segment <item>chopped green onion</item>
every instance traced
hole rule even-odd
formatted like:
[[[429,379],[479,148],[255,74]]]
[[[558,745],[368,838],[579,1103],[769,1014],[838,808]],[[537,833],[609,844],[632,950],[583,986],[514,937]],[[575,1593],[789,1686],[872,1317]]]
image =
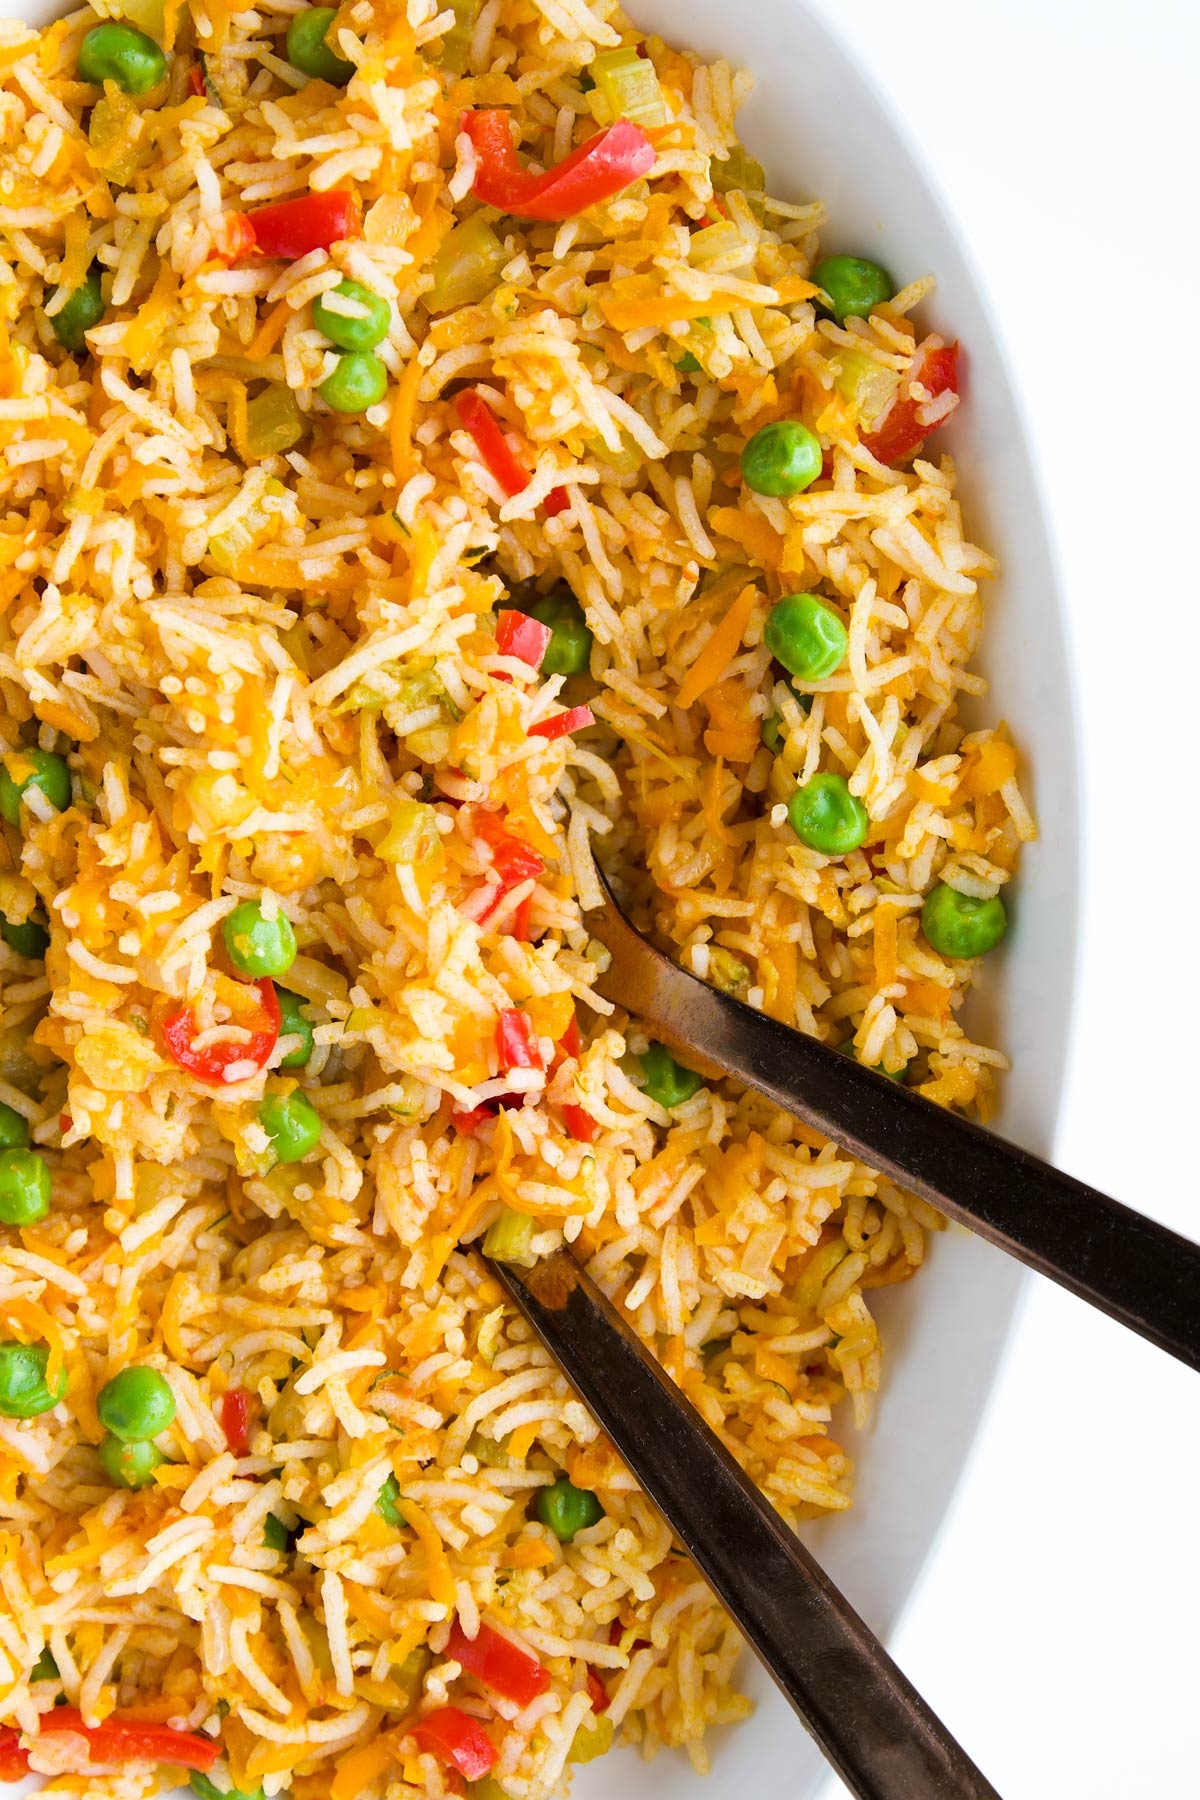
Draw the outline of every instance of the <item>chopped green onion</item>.
[[[530,1217],[505,1206],[498,1217],[489,1228],[483,1241],[483,1250],[486,1255],[502,1262],[521,1262],[528,1258],[534,1230],[534,1220]]]
[[[422,297],[429,312],[439,313],[481,301],[494,289],[509,254],[482,212],[477,214],[453,228],[442,243],[432,263],[434,286]]]
[[[710,169],[710,178],[714,193],[725,194],[735,191],[750,195],[763,193],[765,188],[765,173],[762,165],[755,159],[748,156],[742,146],[736,145],[727,158],[711,160]]]
[[[608,121],[625,118],[641,126],[657,127],[668,124],[671,118],[652,62],[638,54],[636,47],[626,46],[596,56],[590,67],[599,104],[593,103],[593,111],[598,114],[601,105]]]

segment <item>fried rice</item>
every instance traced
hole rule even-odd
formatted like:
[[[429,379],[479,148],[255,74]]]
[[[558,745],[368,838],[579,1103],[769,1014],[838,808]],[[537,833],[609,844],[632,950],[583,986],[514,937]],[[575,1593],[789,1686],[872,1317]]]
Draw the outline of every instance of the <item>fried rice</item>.
[[[0,1336],[45,1351],[46,1407],[0,1417],[0,1775],[32,1768],[55,1794],[129,1800],[171,1789],[198,1738],[196,1790],[348,1800],[461,1792],[541,1800],[612,1742],[682,1747],[702,1770],[708,1727],[742,1718],[734,1628],[473,1250],[490,1230],[526,1257],[569,1243],[780,1512],[793,1524],[851,1506],[850,1430],[866,1426],[881,1370],[871,1291],[913,1276],[940,1221],[927,1206],[735,1084],[706,1082],[671,1107],[647,1090],[645,1030],[595,993],[604,953],[588,934],[601,860],[638,921],[695,973],[950,1105],[988,1115],[1002,1054],[967,1037],[958,1014],[981,965],[937,953],[919,926],[931,887],[984,901],[1003,890],[1033,829],[1004,727],[963,730],[992,559],[964,536],[949,457],[954,399],[920,382],[942,341],[916,322],[929,278],[839,325],[813,280],[821,204],[772,198],[735,134],[749,76],[640,35],[610,0],[346,0],[329,28],[345,84],[307,78],[288,58],[289,4],[237,11],[223,0],[102,0],[46,29],[0,32],[0,749],[17,808],[0,850],[0,1097],[53,1177],[49,1211],[0,1228]],[[480,202],[481,152],[463,112],[502,108],[536,176],[610,124],[596,59],[635,46],[657,90],[653,168],[566,219],[522,219]],[[128,1487],[101,1460],[105,1384],[134,1366],[165,1377],[175,1409],[145,1480]],[[357,316],[345,280],[386,301],[385,394],[354,414],[329,404],[340,361],[313,308]],[[771,607],[790,592],[817,592],[847,628],[846,658],[826,679],[788,683],[763,639]],[[140,97],[79,79],[80,45],[100,14],[133,22],[164,47],[166,78]],[[754,493],[738,472],[746,440],[778,419],[803,419],[825,453],[820,478],[787,499]],[[842,775],[870,818],[867,841],[840,858],[807,847],[788,824],[788,798],[821,769]],[[499,617],[569,590],[585,615],[589,667],[541,676]],[[355,230],[291,258],[252,252],[255,208],[344,194]],[[299,947],[282,981],[306,1027],[231,966],[225,921],[245,901]],[[869,448],[880,396],[947,434],[890,467]],[[304,1097],[316,1141],[285,1161],[261,1107]],[[573,1537],[554,1530],[537,1498],[563,1477],[597,1501]],[[71,349],[55,323],[94,270],[103,313]],[[537,1660],[537,1692],[479,1669],[478,1645]],[[473,1765],[434,1726],[452,1713],[489,1746]],[[29,777],[39,751],[66,763],[62,806]]]

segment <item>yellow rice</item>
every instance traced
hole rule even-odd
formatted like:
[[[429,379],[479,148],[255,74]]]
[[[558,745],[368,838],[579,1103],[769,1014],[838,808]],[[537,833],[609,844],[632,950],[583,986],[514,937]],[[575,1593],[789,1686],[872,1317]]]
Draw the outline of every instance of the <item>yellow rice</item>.
[[[624,879],[632,908],[688,968],[950,1104],[987,1114],[1002,1055],[965,1037],[958,1010],[979,966],[941,958],[919,933],[921,899],[938,878],[977,898],[1001,891],[1032,828],[1005,733],[957,725],[993,561],[965,538],[942,440],[901,471],[875,463],[836,381],[847,350],[910,373],[927,279],[845,328],[819,318],[810,281],[822,207],[711,188],[749,78],[649,40],[670,115],[650,178],[562,226],[499,221],[507,258],[489,295],[433,317],[422,301],[449,225],[476,212],[463,107],[508,107],[526,150],[552,163],[597,127],[583,72],[599,51],[640,40],[611,0],[486,0],[468,19],[463,75],[442,66],[453,15],[429,0],[347,0],[332,35],[358,71],[346,89],[302,82],[282,48],[293,5],[97,3],[43,32],[0,30],[0,730],[11,773],[30,744],[68,756],[73,803],[61,813],[33,798],[0,854],[0,913],[50,921],[45,966],[0,946],[0,1098],[26,1119],[54,1174],[50,1216],[0,1235],[0,1336],[46,1346],[70,1385],[53,1411],[0,1425],[0,1711],[56,1794],[133,1799],[174,1785],[149,1764],[89,1774],[81,1740],[35,1734],[62,1691],[93,1725],[124,1708],[221,1740],[217,1786],[334,1800],[447,1792],[448,1774],[406,1734],[418,1714],[451,1701],[486,1721],[500,1752],[491,1777],[516,1800],[560,1790],[573,1747],[601,1741],[586,1672],[606,1682],[617,1740],[683,1747],[702,1770],[707,1727],[740,1718],[734,1629],[471,1250],[505,1205],[535,1219],[534,1252],[570,1242],[787,1520],[851,1505],[850,1431],[866,1424],[881,1365],[869,1292],[915,1273],[936,1216],[850,1157],[732,1085],[707,1085],[671,1115],[641,1090],[642,1028],[595,996],[595,854]],[[288,915],[301,951],[284,984],[309,1002],[317,1048],[296,1077],[257,1070],[215,1092],[165,1054],[162,1018],[185,1001],[220,1034],[223,918],[245,897]],[[122,10],[166,38],[171,86],[141,116],[123,186],[87,135],[94,91],[74,74],[83,32]],[[339,418],[315,393],[334,364],[311,304],[348,275],[389,300],[388,397],[360,419]],[[222,213],[347,185],[362,198],[364,235],[291,264],[220,260]],[[505,593],[564,581],[583,604],[595,640],[590,675],[528,682],[497,654],[495,612]],[[98,1462],[97,1390],[135,1361],[165,1374],[178,1407],[150,1486],[114,1489]],[[848,625],[849,655],[802,711],[761,641],[770,604],[792,590],[819,590]],[[483,1690],[444,1655],[452,1614],[517,1634],[552,1672],[552,1687],[523,1712]],[[737,452],[761,423],[801,416],[829,445],[831,478],[784,502],[738,485]],[[819,767],[844,773],[871,816],[870,848],[836,861],[803,847],[785,822],[787,796]],[[521,1005],[550,1045],[578,1018],[584,1048],[471,1136],[450,1119],[521,1084],[497,1067],[496,1018]],[[309,1161],[271,1168],[257,1104],[283,1081],[314,1099],[323,1134]],[[507,498],[482,463],[451,402],[465,380],[486,399],[534,478]],[[263,380],[293,389],[309,430],[288,454],[245,460],[245,406]],[[501,814],[547,869],[478,925],[492,857],[478,814]],[[603,1520],[561,1545],[529,1505],[563,1471],[602,1500]],[[73,357],[48,322],[98,258],[107,315]],[[742,640],[687,709],[675,700],[726,610],[752,586]],[[530,737],[531,722],[589,698],[598,723],[577,740]],[[219,1401],[233,1387],[253,1397],[248,1454],[227,1450]],[[412,800],[432,804],[440,855],[404,836]],[[389,1474],[408,1523],[396,1531],[373,1508]],[[263,1543],[269,1512],[297,1534],[295,1555]],[[597,1122],[593,1144],[570,1136],[564,1102]],[[760,742],[768,714],[782,717],[779,756]],[[530,892],[529,943],[507,929]],[[202,50],[212,100],[187,86]],[[719,225],[697,261],[689,227]],[[59,1678],[29,1678],[47,1648]]]

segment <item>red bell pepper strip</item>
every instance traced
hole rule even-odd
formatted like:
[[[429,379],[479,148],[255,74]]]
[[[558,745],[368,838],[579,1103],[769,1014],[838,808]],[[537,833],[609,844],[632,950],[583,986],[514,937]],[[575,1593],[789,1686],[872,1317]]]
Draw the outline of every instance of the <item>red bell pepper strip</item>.
[[[497,1115],[494,1103],[485,1103],[466,1112],[452,1112],[450,1116],[451,1123],[460,1134],[471,1137],[475,1136],[481,1127]]]
[[[594,724],[594,716],[589,706],[579,705],[530,726],[528,735],[540,737],[551,741]]]
[[[539,668],[553,635],[552,629],[521,611],[505,609],[498,614],[497,644],[500,654],[521,660],[534,670]]]
[[[599,1718],[610,1706],[610,1697],[607,1690],[594,1668],[588,1665],[586,1677],[586,1688],[592,1703],[593,1713]]]
[[[889,465],[897,463],[915,451],[928,435],[945,421],[938,420],[933,426],[921,423],[919,414],[929,402],[916,400],[903,386],[878,430],[862,436],[861,442],[877,461]],[[913,368],[908,380],[919,382],[934,398],[948,391],[958,394],[958,366],[959,344],[955,343],[925,351]]]
[[[559,1042],[559,1048],[565,1058],[578,1058],[581,1051],[581,1040],[577,1017],[573,1015]]]
[[[523,491],[529,484],[531,477],[514,456],[492,411],[474,388],[467,388],[455,395],[454,405],[462,424],[472,436],[481,459],[507,496],[511,498]]]
[[[454,1706],[445,1706],[427,1714],[412,1728],[412,1734],[421,1750],[430,1752],[441,1761],[450,1763],[469,1781],[479,1780],[489,1772],[496,1760],[498,1752],[479,1721]]]
[[[468,1638],[456,1616],[451,1630],[445,1653],[487,1687],[524,1709],[551,1686],[551,1676],[533,1653],[481,1622],[475,1638]]]
[[[576,1103],[565,1103],[561,1108],[565,1125],[574,1141],[586,1143],[594,1142],[598,1127],[596,1121]]]
[[[473,831],[492,846],[492,866],[499,883],[493,898],[478,917],[483,924],[494,912],[508,893],[525,881],[538,878],[544,873],[545,865],[541,856],[522,839],[508,832],[501,815],[482,811],[474,814]],[[513,927],[518,925],[520,914],[519,908]]]
[[[220,1404],[220,1421],[229,1449],[235,1457],[241,1458],[248,1453],[248,1435],[251,1407],[251,1396],[244,1388],[232,1388],[223,1395]]]
[[[512,139],[509,113],[495,108],[465,111],[460,125],[471,141],[476,153],[476,171],[472,191],[477,199],[515,217],[560,223],[619,193],[653,167],[657,153],[644,131],[624,118],[589,139],[554,168],[536,175],[520,164]]]
[[[516,1008],[507,1008],[500,1011],[496,1031],[497,1046],[501,1067],[506,1070],[519,1069],[543,1069],[544,1065],[532,1022],[527,1014]]]
[[[78,1709],[63,1705],[41,1714],[38,1736],[66,1733],[82,1737],[87,1743],[90,1762],[98,1764],[124,1764],[132,1762],[173,1765],[204,1772],[212,1768],[221,1752],[219,1743],[200,1735],[114,1713],[97,1726],[86,1725]]]
[[[247,213],[226,214],[223,223],[227,241],[223,251],[228,261],[241,261],[255,250],[264,257],[295,261],[318,249],[329,249],[337,242],[361,236],[361,207],[357,196],[348,190],[330,190],[256,208]]]
[[[557,516],[571,504],[569,495],[565,488],[556,487],[548,493],[544,502],[544,511],[547,516]]]
[[[519,942],[531,942],[531,928],[532,894],[528,894],[516,906],[506,933]]]
[[[233,1023],[249,1033],[248,1037],[218,1041],[198,1050],[192,1047],[198,1031],[192,1005],[182,1005],[166,1016],[162,1023],[162,1033],[168,1053],[178,1065],[201,1081],[219,1086],[223,1084],[225,1070],[238,1063],[251,1062],[261,1068],[267,1061],[279,1036],[281,1021],[280,1009],[273,982],[265,978],[238,986],[238,994],[246,996]]]
[[[19,1743],[20,1733],[16,1728],[6,1727],[0,1729],[0,1782],[16,1782],[31,1772],[29,1756]]]
[[[199,66],[192,66],[188,72],[188,87],[191,95],[204,99],[208,98],[203,74]]]

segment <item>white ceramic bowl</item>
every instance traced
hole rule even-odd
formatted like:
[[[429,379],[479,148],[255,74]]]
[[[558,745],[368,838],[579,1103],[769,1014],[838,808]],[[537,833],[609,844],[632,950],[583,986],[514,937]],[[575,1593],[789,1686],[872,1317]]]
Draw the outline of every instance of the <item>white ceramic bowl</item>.
[[[1072,1000],[1078,900],[1075,721],[1060,599],[1027,449],[991,323],[938,202],[879,99],[801,0],[625,0],[638,25],[682,47],[724,57],[754,73],[758,84],[741,117],[744,140],[765,165],[772,191],[791,199],[823,198],[830,214],[824,246],[878,258],[901,282],[932,271],[939,291],[922,316],[965,347],[965,402],[943,442],[958,459],[968,532],[1002,557],[980,664],[994,686],[986,714],[1007,719],[1029,763],[1025,780],[1042,836],[1024,855],[1006,947],[988,962],[986,990],[971,1003],[970,1024],[1013,1057],[998,1126],[1025,1147],[1047,1153],[1054,1137]],[[954,1228],[933,1245],[929,1268],[911,1285],[874,1297],[886,1338],[885,1386],[877,1425],[865,1442],[848,1440],[861,1465],[853,1513],[812,1529],[807,1536],[832,1576],[877,1631],[886,1633],[910,1594],[963,1469],[1003,1350],[1023,1276],[1003,1255]],[[744,1682],[759,1705],[753,1722],[714,1738],[708,1800],[800,1800],[821,1785],[825,1766],[762,1671],[747,1664]],[[661,1757],[650,1767],[625,1754],[618,1776],[630,1800],[696,1800],[696,1779],[684,1757]],[[580,1772],[576,1792],[595,1797],[614,1783],[614,1764],[607,1759]],[[64,10],[52,0],[8,0],[7,10],[40,25]]]

